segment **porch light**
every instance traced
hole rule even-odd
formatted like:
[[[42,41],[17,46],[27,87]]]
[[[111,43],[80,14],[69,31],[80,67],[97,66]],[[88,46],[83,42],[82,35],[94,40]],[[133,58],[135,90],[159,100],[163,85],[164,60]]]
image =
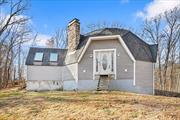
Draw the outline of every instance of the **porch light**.
[[[92,58],[93,56],[91,53],[89,57]]]

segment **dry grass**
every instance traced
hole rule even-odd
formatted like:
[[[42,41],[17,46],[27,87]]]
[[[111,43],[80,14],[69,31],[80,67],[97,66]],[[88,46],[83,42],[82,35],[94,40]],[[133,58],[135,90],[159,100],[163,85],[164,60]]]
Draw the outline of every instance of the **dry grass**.
[[[40,120],[52,120],[67,119],[71,120],[78,119],[82,119],[86,120],[91,119],[120,119],[125,120],[132,119],[137,120],[141,119],[152,120],[180,120],[180,98],[166,97],[159,96],[141,95],[129,93],[121,92],[63,92],[59,91],[43,92],[28,92],[24,90],[11,89],[9,90],[4,90],[0,92],[0,119],[17,120],[29,120],[33,119]]]

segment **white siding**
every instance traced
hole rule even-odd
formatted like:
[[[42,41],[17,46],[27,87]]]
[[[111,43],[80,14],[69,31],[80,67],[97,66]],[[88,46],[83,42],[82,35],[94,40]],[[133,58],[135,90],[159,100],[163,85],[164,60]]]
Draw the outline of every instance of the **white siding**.
[[[70,89],[68,88],[75,89],[76,89],[77,75],[77,64],[70,64],[72,65],[62,66],[27,66],[27,80],[26,84],[27,86],[27,90],[47,90],[62,89],[62,86],[65,90],[67,87],[69,91]],[[73,82],[72,86],[68,86],[70,85],[65,82],[70,82],[70,80],[72,84]]]
[[[63,69],[63,67],[49,66],[27,66],[27,71],[28,77],[27,75],[27,80],[62,80],[62,73],[61,73]]]

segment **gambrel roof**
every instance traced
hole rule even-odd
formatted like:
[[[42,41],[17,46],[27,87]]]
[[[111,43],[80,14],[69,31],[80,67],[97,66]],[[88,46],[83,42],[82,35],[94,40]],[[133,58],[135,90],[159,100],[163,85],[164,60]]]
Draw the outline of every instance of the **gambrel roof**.
[[[146,61],[151,62],[156,62],[157,52],[157,46],[156,44],[150,45],[145,42],[135,34],[128,30],[116,28],[106,28],[102,29],[99,29],[80,36],[80,39],[79,44],[75,53],[76,54],[68,55],[67,54],[67,49],[48,48],[30,48],[26,62],[26,65],[33,65],[35,53],[40,51],[44,53],[44,56],[42,61],[42,65],[50,65],[48,61],[49,59],[49,54],[52,52],[57,52],[59,57],[57,66],[58,65],[61,66],[63,65],[77,62],[77,61],[85,46],[90,37],[103,36],[109,36],[116,35],[120,35],[126,45],[136,60]]]

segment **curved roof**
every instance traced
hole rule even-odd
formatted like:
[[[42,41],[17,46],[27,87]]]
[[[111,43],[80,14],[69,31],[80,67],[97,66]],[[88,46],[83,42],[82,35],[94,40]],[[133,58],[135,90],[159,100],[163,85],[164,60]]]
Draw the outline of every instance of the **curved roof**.
[[[81,36],[80,42],[78,46],[78,49],[82,48],[86,44],[89,37],[100,36],[116,35],[120,35],[127,46],[136,60],[148,61],[152,62],[156,62],[157,50],[157,44],[150,45],[145,42],[140,38],[136,35],[130,31],[128,30],[116,28],[106,28],[102,29],[99,29],[88,33],[83,36]]]
[[[157,44],[150,45],[145,42],[135,34],[128,30],[116,28],[105,28],[103,29],[99,29],[88,33],[80,36],[80,39],[79,44],[75,53],[76,54],[68,55],[67,54],[67,49],[49,48],[30,48],[27,59],[26,60],[26,65],[33,65],[35,53],[38,52],[42,52],[46,55],[43,58],[42,65],[50,65],[48,61],[49,59],[49,54],[52,52],[57,52],[59,56],[58,63],[57,65],[61,66],[63,65],[77,62],[78,59],[82,51],[90,37],[100,36],[119,35],[121,36],[124,42],[136,60],[146,61],[151,62],[156,62],[157,50]]]

